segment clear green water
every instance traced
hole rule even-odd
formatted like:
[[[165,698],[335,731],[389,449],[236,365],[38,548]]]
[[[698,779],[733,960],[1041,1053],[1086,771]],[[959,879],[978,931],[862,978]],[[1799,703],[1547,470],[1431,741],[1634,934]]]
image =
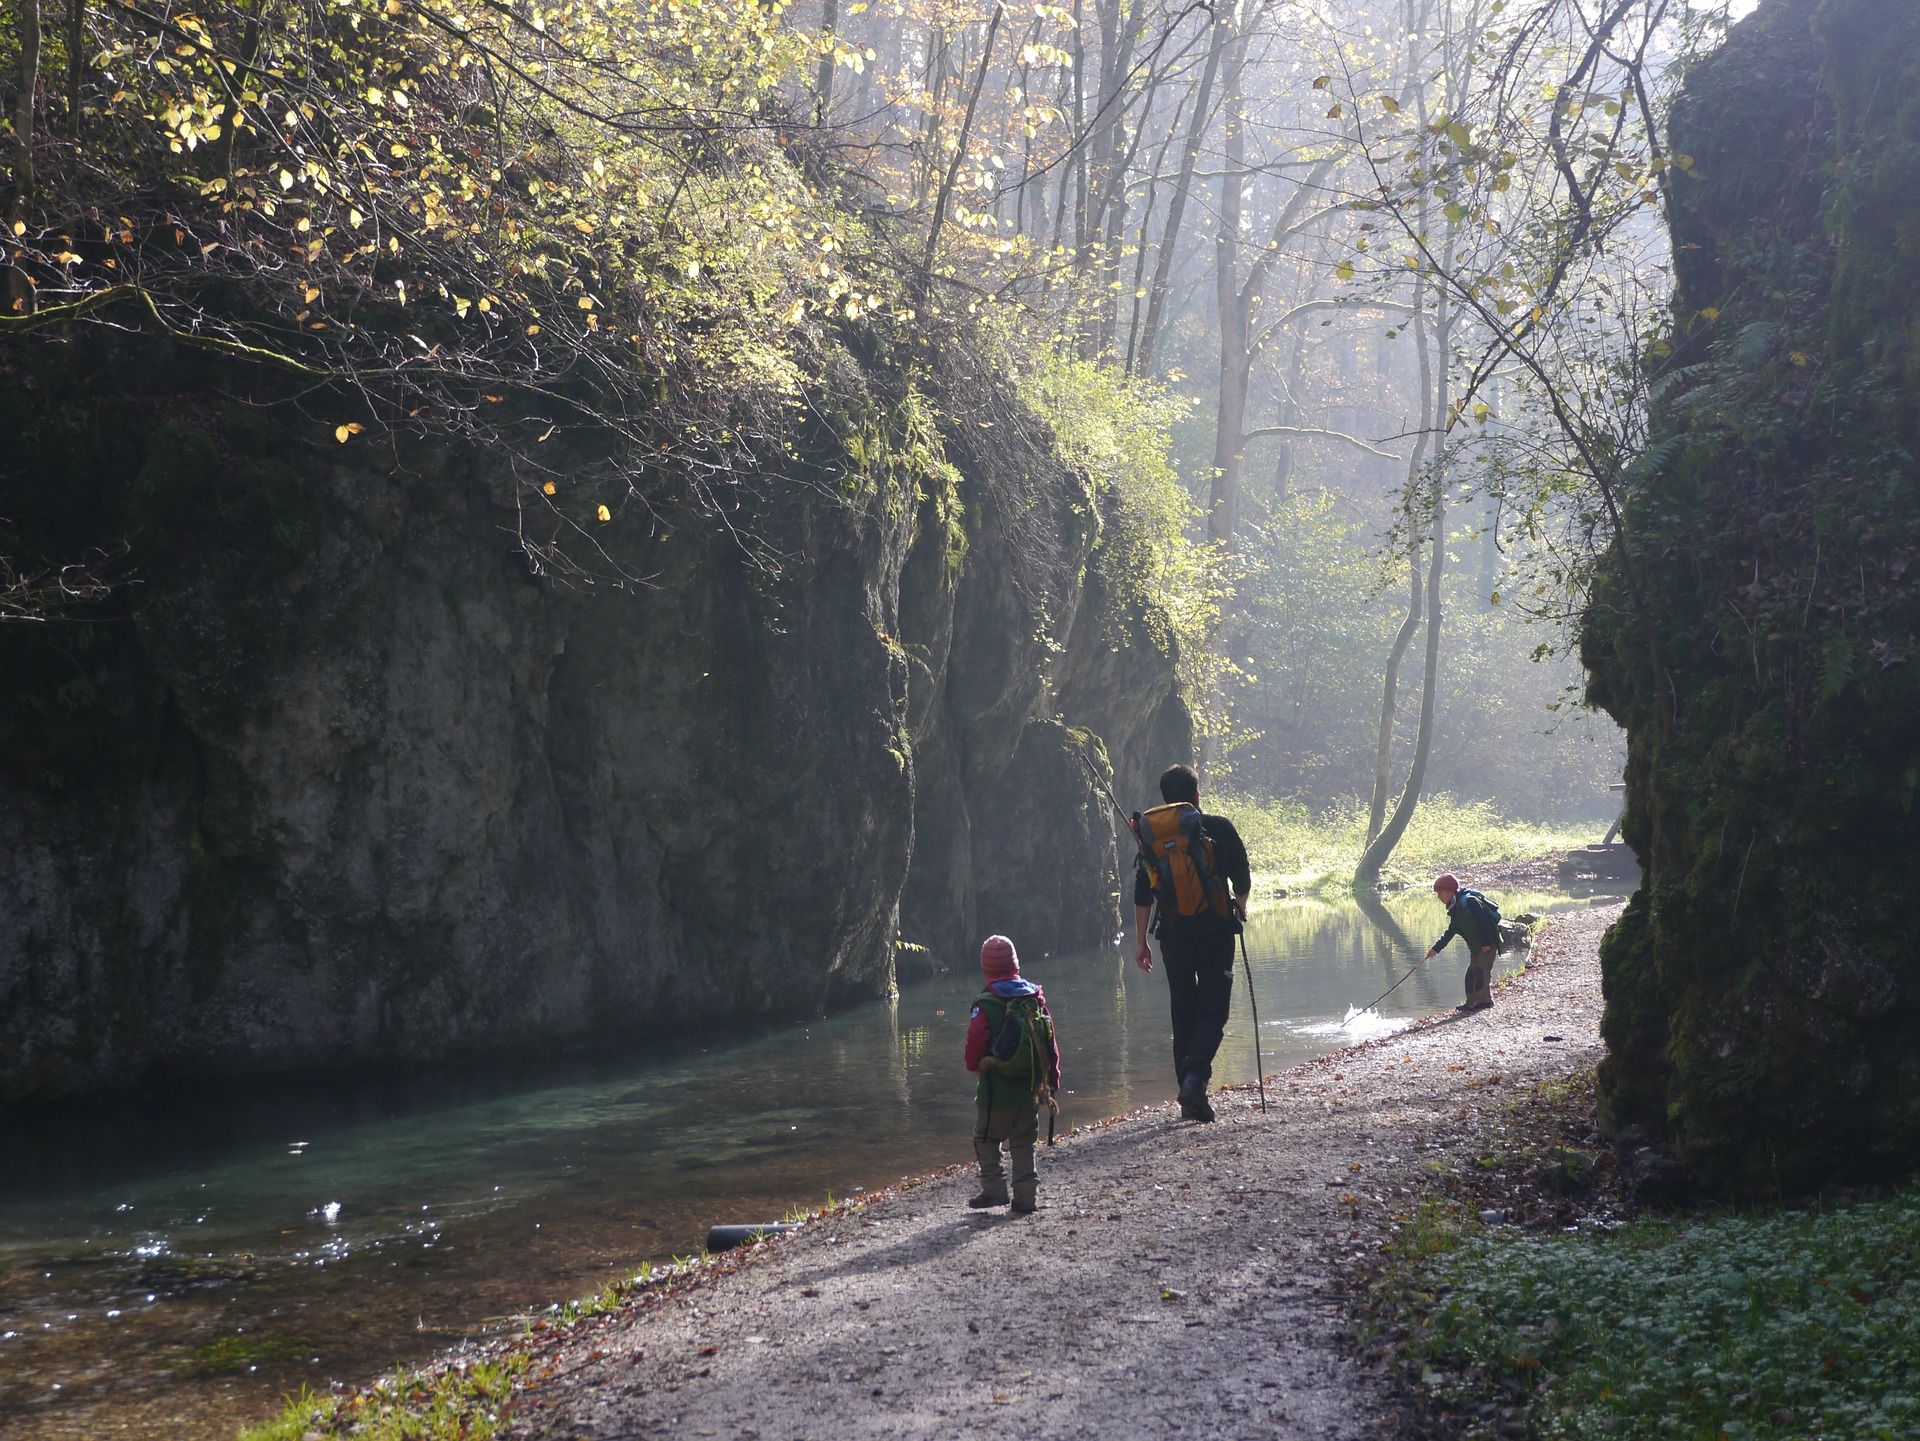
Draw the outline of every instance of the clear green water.
[[[203,1087],[9,1123],[0,1134],[0,1434],[13,1441],[60,1437],[218,1437],[267,1414],[290,1389],[356,1384],[558,1299],[591,1293],[638,1262],[697,1251],[709,1223],[777,1219],[789,1209],[970,1159],[972,1084],[959,1059],[977,975],[970,962],[943,976],[903,975],[900,998],[746,1041],[661,1055],[660,1038],[637,1038],[629,1057],[479,1067],[424,1077],[343,1077]],[[1410,893],[1385,903],[1393,938],[1351,904],[1277,902],[1255,916],[1247,937],[1270,1072],[1458,1001],[1465,956],[1458,945],[1402,986],[1375,1017],[1343,1030],[1340,1020],[1400,977],[1445,925],[1432,897]],[[1064,1056],[1063,1125],[1102,1119],[1173,1096],[1165,985],[1118,949],[1054,958],[1023,954],[1025,974],[1045,985],[1059,1024]],[[1251,1079],[1254,1035],[1241,980],[1215,1082]],[[1509,915],[1585,902],[1510,893],[1500,897]]]

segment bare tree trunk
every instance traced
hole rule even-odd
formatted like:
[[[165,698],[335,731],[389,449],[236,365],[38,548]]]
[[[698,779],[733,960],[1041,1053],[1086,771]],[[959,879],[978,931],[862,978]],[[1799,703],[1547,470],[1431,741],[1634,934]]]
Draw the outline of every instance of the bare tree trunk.
[[[1422,619],[1424,606],[1420,563],[1421,549],[1416,543],[1409,550],[1409,605],[1407,613],[1397,631],[1385,665],[1383,691],[1367,837],[1369,846],[1378,837],[1384,824],[1386,804],[1390,783],[1392,743],[1396,717],[1399,670],[1410,642]]]
[[[1353,880],[1356,891],[1376,884],[1380,869],[1403,836],[1421,797],[1430,754],[1437,702],[1437,681],[1442,619],[1441,585],[1445,556],[1445,502],[1443,469],[1436,466],[1432,487],[1433,516],[1429,542],[1431,550],[1426,581],[1427,628],[1423,694],[1414,752],[1405,786],[1391,817],[1364,851]]]
[[[1182,95],[1178,100],[1165,137],[1159,147],[1149,179],[1137,239],[1130,315],[1128,323],[1128,345],[1123,370],[1134,375],[1137,350],[1141,338],[1143,302],[1147,294],[1145,269],[1147,257],[1151,248],[1149,235],[1157,203],[1160,176],[1163,171],[1169,150],[1177,137],[1188,96]]]
[[[836,62],[834,53],[830,48],[820,60],[817,76],[815,99],[815,124],[823,126],[829,124]],[[822,27],[823,39],[834,40],[839,17],[839,0],[823,0]]]
[[[9,242],[24,231],[35,186],[33,143],[42,36],[40,0],[20,0],[19,37],[20,52],[17,76],[18,91],[12,118],[14,130],[13,192],[4,242]],[[8,313],[21,313],[33,308],[33,289],[24,271],[10,264],[6,276],[5,303]]]
[[[81,130],[81,92],[84,69],[86,0],[68,0],[67,27],[68,70],[67,85],[67,133],[70,138],[77,138]]]
[[[1004,4],[996,4],[988,24],[978,65],[952,159],[946,170],[938,192],[923,259],[921,283],[925,291],[930,291],[940,235],[953,188],[965,157],[978,104],[992,57],[994,39],[1004,12]]]
[[[1100,259],[1101,279],[1111,299],[1102,303],[1096,342],[1099,354],[1111,360],[1126,299],[1118,279],[1121,272],[1122,248],[1128,222],[1130,188],[1124,177],[1130,174],[1146,136],[1159,93],[1162,78],[1156,74],[1149,76],[1139,95],[1139,123],[1114,163],[1119,182],[1110,189],[1107,209],[1101,222],[1099,239],[1106,248]],[[1140,282],[1136,264],[1135,290]],[[1137,304],[1132,312],[1137,320]]]
[[[1437,704],[1438,668],[1442,618],[1441,583],[1446,553],[1445,531],[1446,456],[1441,449],[1432,467],[1431,496],[1432,513],[1428,543],[1431,549],[1426,580],[1426,651],[1420,716],[1408,778],[1392,815],[1368,844],[1356,868],[1353,885],[1356,890],[1375,885],[1381,868],[1403,836],[1422,795],[1431,748]],[[1452,334],[1455,322],[1451,293],[1442,288],[1436,309],[1434,352],[1439,362],[1433,373],[1430,432],[1443,434],[1450,411]],[[1457,237],[1456,223],[1447,223],[1444,262],[1451,269]]]
[[[1249,384],[1248,316],[1243,301],[1238,263],[1246,178],[1243,79],[1246,37],[1235,36],[1227,65],[1226,87],[1223,108],[1223,162],[1215,250],[1215,282],[1219,316],[1220,388],[1208,518],[1208,540],[1230,549],[1237,524],[1237,505]]]
[[[1389,786],[1399,667],[1423,613],[1418,545],[1409,534],[1410,595],[1408,612],[1397,632],[1386,664],[1367,837],[1369,846],[1377,839],[1383,827]],[[1412,329],[1419,366],[1419,419],[1414,450],[1408,463],[1404,493],[1411,495],[1419,478],[1431,438],[1434,421],[1432,364],[1425,319],[1425,280],[1423,275],[1415,285]]]
[[[1073,101],[1073,142],[1072,165],[1075,178],[1074,241],[1076,252],[1083,251],[1087,240],[1088,214],[1088,177],[1085,140],[1086,136],[1085,83],[1086,56],[1082,0],[1074,0],[1073,11],[1074,28]]]
[[[1148,375],[1169,289],[1181,229],[1201,146],[1210,116],[1211,97],[1222,58],[1233,34],[1227,6],[1216,11],[1214,31],[1190,117],[1179,170],[1172,192],[1137,350],[1130,368],[1135,374]]]
[[[933,178],[938,171],[941,110],[947,77],[950,43],[944,28],[936,28],[930,34],[926,85],[929,101],[922,131],[922,175],[919,182],[919,194],[924,197],[933,187]]]
[[[1033,136],[1023,123],[1020,179],[1016,191],[1015,234],[1023,237],[1027,232],[1027,195],[1032,177]],[[1030,104],[1029,84],[1031,72],[1030,66],[1023,60],[1016,73],[1022,107]],[[1032,23],[1025,44],[1029,46],[1038,38],[1041,22],[1037,19]],[[1044,180],[1041,187],[1040,204],[1044,207]],[[1040,219],[1044,219],[1044,209],[1040,209]],[[1026,54],[1026,47],[1022,46],[1022,54]]]

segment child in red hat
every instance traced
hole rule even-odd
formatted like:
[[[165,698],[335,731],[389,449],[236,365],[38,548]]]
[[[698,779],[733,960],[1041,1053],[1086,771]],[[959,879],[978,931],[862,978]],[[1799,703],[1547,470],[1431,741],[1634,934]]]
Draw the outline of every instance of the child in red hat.
[[[979,1076],[974,1143],[982,1190],[967,1203],[976,1210],[1010,1203],[1013,1212],[1027,1214],[1036,1210],[1037,1180],[1035,1153],[1040,1105],[1056,1112],[1061,1062],[1054,1027],[1042,988],[1020,976],[1018,954],[1009,938],[993,934],[982,945],[980,961],[987,985],[972,1007],[965,1052],[966,1068]],[[1011,1161],[1011,1188],[1001,1156],[1004,1144]]]
[[[1456,936],[1463,937],[1469,949],[1469,962],[1465,979],[1466,1001],[1455,1009],[1462,1012],[1475,1012],[1493,1006],[1489,984],[1499,949],[1500,909],[1478,890],[1462,887],[1451,873],[1443,873],[1434,882],[1434,892],[1449,912],[1449,928],[1425,955],[1430,960]]]

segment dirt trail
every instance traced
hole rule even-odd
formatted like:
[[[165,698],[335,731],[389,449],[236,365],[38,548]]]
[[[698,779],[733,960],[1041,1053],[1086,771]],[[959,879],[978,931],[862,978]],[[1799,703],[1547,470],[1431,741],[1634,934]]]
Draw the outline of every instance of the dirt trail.
[[[1479,1135],[1520,1092],[1598,1061],[1601,1005],[1597,945],[1617,906],[1557,919],[1489,1013],[1443,1017],[1270,1078],[1266,1116],[1250,1088],[1215,1094],[1216,1125],[1182,1123],[1170,1103],[1070,1137],[1041,1154],[1041,1211],[1029,1217],[967,1211],[973,1173],[961,1167],[854,1211],[834,1214],[767,1244],[763,1257],[672,1300],[593,1321],[539,1344],[534,1381],[518,1398],[507,1435],[527,1441],[711,1436],[753,1441],[964,1436],[1012,1432],[1034,1438],[1394,1438],[1402,1425],[1390,1389],[1341,1343],[1343,1265],[1376,1244],[1384,1217],[1410,1203],[1422,1165],[1477,1152]]]

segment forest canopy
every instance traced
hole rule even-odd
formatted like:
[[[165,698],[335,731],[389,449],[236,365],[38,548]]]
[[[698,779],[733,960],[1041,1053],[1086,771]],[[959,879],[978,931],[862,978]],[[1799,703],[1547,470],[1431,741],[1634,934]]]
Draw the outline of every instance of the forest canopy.
[[[608,527],[721,524],[764,566],[780,565],[780,544],[753,523],[771,488],[835,483],[798,458],[832,348],[884,355],[908,375],[942,345],[975,350],[1053,425],[1065,454],[1113,480],[1109,563],[1169,617],[1207,768],[1239,789],[1323,803],[1370,794],[1377,831],[1431,783],[1530,811],[1601,816],[1620,756],[1611,732],[1574,706],[1565,625],[1586,603],[1592,563],[1619,535],[1618,494],[1643,443],[1647,365],[1674,347],[1661,213],[1693,162],[1666,145],[1666,111],[1681,76],[1741,7],[1662,0],[1413,0],[1201,6],[1134,0],[1045,3],[455,3],[451,0],[239,0],[194,5],[28,0],[0,38],[8,91],[4,330],[50,341],[75,321],[150,330],[278,372],[307,422],[345,447],[435,437],[485,446],[513,469],[522,549],[535,567],[583,583],[645,583]],[[99,580],[99,561],[11,546],[22,606],[27,577]],[[1152,566],[1114,556],[1146,541]]]

